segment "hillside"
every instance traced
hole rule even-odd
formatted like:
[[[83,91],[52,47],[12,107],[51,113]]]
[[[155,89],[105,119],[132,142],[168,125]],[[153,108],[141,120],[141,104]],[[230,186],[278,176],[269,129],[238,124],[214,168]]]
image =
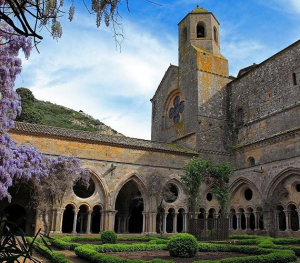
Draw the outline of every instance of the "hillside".
[[[21,99],[22,109],[22,114],[15,120],[19,121],[37,124],[41,124],[51,126],[94,132],[96,133],[110,135],[115,135],[124,136],[115,130],[96,119],[88,115],[81,111],[78,112],[74,110],[58,105],[48,102],[37,100],[29,89],[23,88],[19,88],[15,91],[20,95]]]

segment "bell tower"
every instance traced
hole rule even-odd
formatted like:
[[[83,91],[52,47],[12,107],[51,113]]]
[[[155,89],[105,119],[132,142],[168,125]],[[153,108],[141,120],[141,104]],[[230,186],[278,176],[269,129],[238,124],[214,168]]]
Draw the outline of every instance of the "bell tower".
[[[207,51],[212,54],[216,55],[220,55],[220,48],[219,27],[219,23],[213,13],[206,10],[198,6],[188,14],[182,19],[178,25],[179,27],[179,55],[182,55],[180,51],[184,51],[186,45],[193,45],[197,47]]]

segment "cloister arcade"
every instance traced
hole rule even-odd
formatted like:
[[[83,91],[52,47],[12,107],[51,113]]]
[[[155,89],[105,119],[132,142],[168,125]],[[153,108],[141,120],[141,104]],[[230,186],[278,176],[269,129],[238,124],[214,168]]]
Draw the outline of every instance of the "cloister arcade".
[[[91,183],[88,189],[83,189],[80,182],[74,186],[73,191],[65,200],[61,208],[53,209],[53,233],[80,234],[97,234],[105,230],[114,230],[118,233],[178,233],[188,231],[188,223],[190,216],[183,188],[179,180],[172,178],[167,178],[163,184],[170,184],[176,198],[172,200],[164,200],[164,204],[158,213],[157,208],[160,201],[155,197],[151,196],[141,176],[134,173],[126,175],[116,186],[114,191],[109,193],[108,188],[97,174],[90,171]],[[273,217],[273,226],[278,233],[300,231],[300,203],[295,201],[300,200],[300,185],[298,173],[288,170],[274,177],[263,195],[251,181],[244,178],[238,178],[230,185],[230,203],[227,215],[229,222],[229,230],[233,233],[260,233],[268,230],[270,222],[269,216]],[[220,218],[221,211],[212,190],[211,186],[203,186],[203,195],[197,217],[201,219]],[[10,214],[11,219],[17,219],[27,213],[25,203],[19,195],[28,196],[27,192],[16,192],[14,200],[15,202],[4,207],[4,211]],[[272,199],[273,213],[267,215],[263,201]],[[29,223],[33,221],[34,214],[32,210],[30,220],[21,227],[27,232],[31,231]]]

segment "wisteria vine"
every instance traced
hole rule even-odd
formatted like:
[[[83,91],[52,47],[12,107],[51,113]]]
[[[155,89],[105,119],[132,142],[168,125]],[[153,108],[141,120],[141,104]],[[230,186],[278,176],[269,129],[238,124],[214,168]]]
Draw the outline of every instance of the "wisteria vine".
[[[24,52],[26,59],[29,58],[32,47],[32,43],[31,39],[15,34],[13,30],[6,25],[0,22],[0,200],[7,198],[10,203],[11,197],[8,190],[16,180],[33,180],[35,185],[40,185],[44,178],[48,178],[56,172],[62,174],[73,174],[72,179],[76,181],[82,178],[88,182],[87,172],[81,168],[78,159],[71,157],[66,157],[50,158],[42,155],[35,147],[26,145],[18,146],[11,138],[7,132],[14,127],[14,120],[21,112],[21,104],[19,95],[13,89],[16,77],[21,71],[22,67],[22,61],[18,56],[20,51]]]

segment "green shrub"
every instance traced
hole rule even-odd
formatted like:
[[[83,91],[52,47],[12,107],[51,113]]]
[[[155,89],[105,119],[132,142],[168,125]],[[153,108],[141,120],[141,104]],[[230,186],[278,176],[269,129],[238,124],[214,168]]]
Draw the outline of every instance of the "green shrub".
[[[101,236],[101,240],[103,244],[116,244],[117,242],[117,236],[115,232],[113,231],[106,231],[102,232]]]
[[[170,256],[176,257],[187,258],[194,257],[196,254],[198,250],[198,246],[197,241],[195,237],[189,234],[179,234],[170,238],[170,240],[167,247],[170,254]]]

